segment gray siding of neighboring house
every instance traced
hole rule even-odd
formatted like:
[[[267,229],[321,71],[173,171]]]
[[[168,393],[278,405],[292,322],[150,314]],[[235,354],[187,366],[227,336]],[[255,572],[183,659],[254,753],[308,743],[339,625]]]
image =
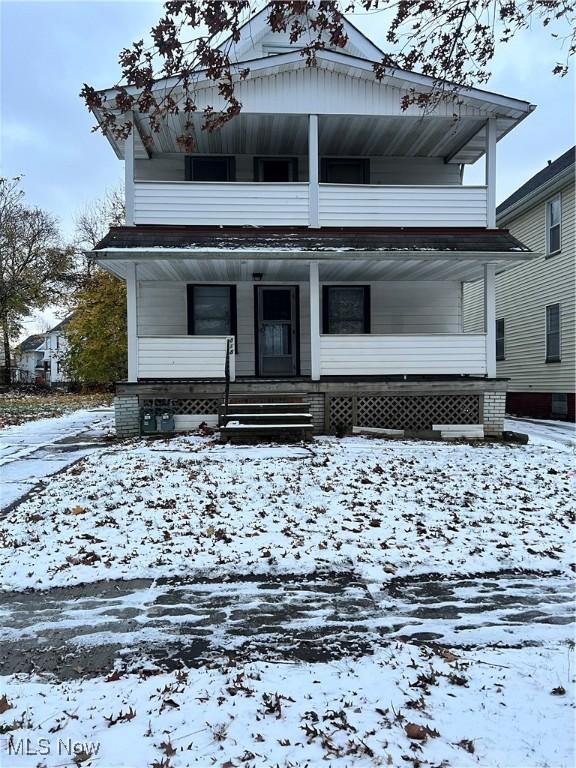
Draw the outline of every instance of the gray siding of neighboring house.
[[[554,193],[505,225],[513,235],[536,252],[543,254],[532,261],[513,268],[497,277],[496,298],[496,316],[505,320],[505,360],[497,362],[497,376],[510,378],[509,392],[574,393],[576,364],[575,349],[575,280],[576,266],[575,243],[575,201],[574,186],[571,182],[562,188],[561,252],[548,258],[544,255],[546,250],[546,202],[558,194]],[[545,306],[560,303],[561,327],[561,362],[545,363]],[[464,287],[464,330],[470,332],[482,330],[482,284],[476,283]]]

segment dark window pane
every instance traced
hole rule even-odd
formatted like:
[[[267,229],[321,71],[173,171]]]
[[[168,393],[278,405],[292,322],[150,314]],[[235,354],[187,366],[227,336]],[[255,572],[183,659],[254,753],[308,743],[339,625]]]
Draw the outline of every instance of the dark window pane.
[[[231,176],[230,168],[231,166],[229,157],[197,157],[192,159],[192,176],[194,181],[231,181]]]
[[[552,399],[551,406],[552,414],[560,416],[568,416],[568,397],[566,393],[552,393]]]
[[[276,320],[291,321],[291,291],[283,289],[277,290],[264,289],[262,292],[262,320],[267,321]]]
[[[260,158],[257,161],[257,180],[265,182],[290,182],[295,180],[295,164],[292,159]]]
[[[547,361],[560,361],[560,304],[546,306],[546,357]]]
[[[504,338],[505,330],[504,319],[496,319],[496,360],[505,360],[505,343]]]
[[[327,295],[328,303],[327,317],[328,321],[328,333],[341,334],[356,334],[365,332],[365,311],[364,302],[365,296],[363,287],[329,287]]]
[[[549,231],[549,252],[554,253],[560,250],[560,225],[556,225],[551,227]]]
[[[231,319],[230,290],[229,286],[194,286],[194,332],[198,335],[229,335],[231,331]]]
[[[324,163],[324,181],[328,183],[359,184],[367,183],[367,169],[366,162],[361,159],[326,159]]]

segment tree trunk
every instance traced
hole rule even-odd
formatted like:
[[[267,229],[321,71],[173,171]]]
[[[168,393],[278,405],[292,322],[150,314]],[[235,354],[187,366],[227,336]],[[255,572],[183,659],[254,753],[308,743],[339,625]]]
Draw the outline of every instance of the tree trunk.
[[[1,317],[2,325],[3,340],[4,354],[4,366],[3,377],[5,381],[1,382],[10,385],[11,381],[11,363],[10,340],[8,320],[7,315],[5,314]]]

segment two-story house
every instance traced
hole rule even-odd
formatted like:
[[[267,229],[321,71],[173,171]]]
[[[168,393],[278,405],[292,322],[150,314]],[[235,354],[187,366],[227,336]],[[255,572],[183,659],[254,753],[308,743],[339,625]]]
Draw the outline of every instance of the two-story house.
[[[261,423],[301,422],[309,417],[317,431],[330,431],[355,425],[427,431],[438,425],[483,425],[489,435],[502,431],[506,382],[496,378],[495,275],[532,257],[531,251],[508,232],[495,227],[496,144],[535,108],[527,102],[477,89],[466,90],[424,114],[416,105],[402,110],[403,95],[433,88],[431,79],[413,72],[395,71],[378,81],[372,63],[381,60],[382,51],[348,22],[346,48],[319,50],[311,68],[284,34],[269,31],[264,10],[245,25],[235,49],[239,69],[249,66],[249,75],[235,85],[243,111],[216,132],[201,131],[202,114],[191,116],[197,123],[197,152],[186,154],[177,140],[189,115],[172,115],[148,145],[141,137],[149,132],[146,113],[128,114],[135,128],[124,142],[107,135],[114,151],[125,164],[126,226],[113,227],[92,254],[100,265],[127,282],[128,379],[115,385],[118,434],[137,434],[139,407],[172,401],[178,429],[188,429],[203,421],[215,423],[223,394],[227,355],[232,394],[245,403],[228,416],[233,426],[243,427],[258,398],[270,408],[260,408]],[[484,322],[480,332],[463,332],[463,285],[482,280]],[[198,109],[221,104],[216,85],[199,73],[195,92]],[[485,156],[485,184],[463,185],[463,168]],[[172,84],[160,79],[155,86],[160,92]],[[113,104],[114,89],[101,93]]]
[[[497,207],[497,224],[506,228],[540,255],[528,263],[519,265],[496,278],[496,341],[497,375],[508,378],[507,411],[512,414],[538,418],[575,420],[576,356],[575,324],[576,274],[575,190],[575,149],[574,146],[532,177]],[[482,326],[481,286],[469,285],[465,294],[465,331],[476,331]]]

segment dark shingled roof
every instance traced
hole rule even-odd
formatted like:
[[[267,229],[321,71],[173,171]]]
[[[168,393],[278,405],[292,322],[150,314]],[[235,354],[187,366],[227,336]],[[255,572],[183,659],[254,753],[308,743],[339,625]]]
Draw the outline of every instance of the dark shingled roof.
[[[575,164],[576,158],[576,146],[570,149],[532,177],[497,207],[497,214],[501,214],[507,209],[535,191],[563,171]]]
[[[22,352],[35,351],[41,345],[45,338],[45,334],[36,334],[28,337],[19,344],[17,348]]]
[[[356,231],[348,229],[298,230],[291,228],[286,230],[267,228],[265,232],[256,228],[223,228],[207,229],[194,227],[148,226],[113,227],[94,250],[131,248],[144,250],[153,248],[233,251],[238,250],[268,250],[325,252],[330,251],[436,251],[459,252],[489,252],[506,253],[531,251],[506,230],[468,229],[449,228],[441,229],[375,229]]]

